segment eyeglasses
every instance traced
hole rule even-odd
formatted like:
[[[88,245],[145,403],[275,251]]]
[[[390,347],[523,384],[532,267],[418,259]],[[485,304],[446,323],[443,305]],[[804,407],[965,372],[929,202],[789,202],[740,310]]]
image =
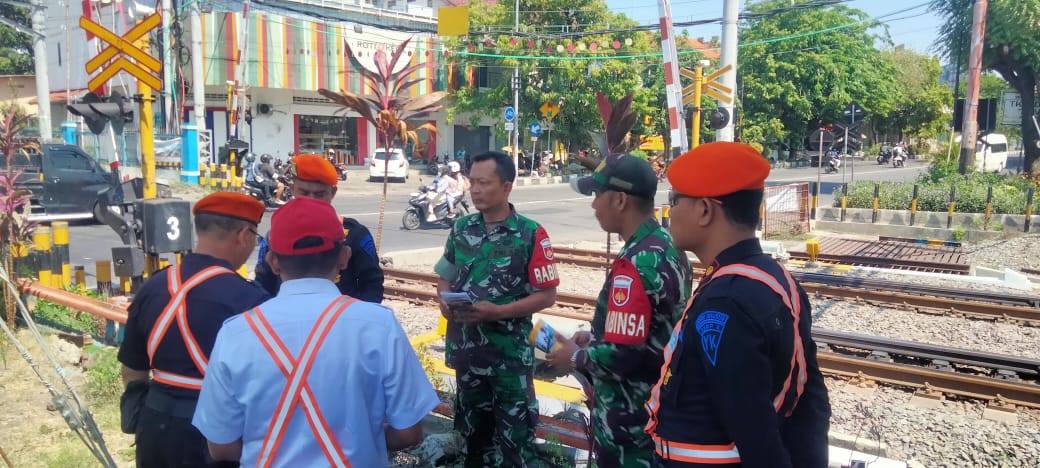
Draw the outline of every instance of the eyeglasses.
[[[709,201],[717,204],[722,206],[723,202],[722,201],[714,198],[698,197],[691,196],[687,195],[671,190],[668,196],[668,202],[671,207],[676,207],[680,199],[701,199]]]
[[[259,234],[257,230],[253,228],[249,228],[249,231],[255,235],[257,244],[262,245],[266,244],[266,240],[263,236]]]

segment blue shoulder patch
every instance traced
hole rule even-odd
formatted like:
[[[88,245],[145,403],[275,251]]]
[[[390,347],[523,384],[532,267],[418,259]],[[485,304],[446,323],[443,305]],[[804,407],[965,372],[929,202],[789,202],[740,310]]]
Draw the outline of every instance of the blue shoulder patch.
[[[701,337],[701,344],[706,356],[713,366],[715,366],[719,347],[726,324],[729,318],[728,314],[717,311],[706,311],[698,315],[695,323],[696,329]]]
[[[374,240],[371,235],[369,235],[360,240],[360,245],[363,251],[369,255],[372,259],[378,261],[378,259],[375,247]]]

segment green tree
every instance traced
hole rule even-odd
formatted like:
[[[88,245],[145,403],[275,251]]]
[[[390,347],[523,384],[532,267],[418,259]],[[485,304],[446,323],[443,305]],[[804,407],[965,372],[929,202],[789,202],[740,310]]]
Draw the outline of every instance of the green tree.
[[[786,140],[791,158],[820,118],[825,122],[843,122],[842,111],[852,101],[859,103],[871,116],[888,115],[896,109],[894,71],[889,63],[874,46],[875,42],[889,42],[886,37],[872,34],[866,13],[840,5],[788,11],[748,19],[740,33],[741,41],[745,46],[739,55],[738,93],[743,97],[741,139],[746,142],[757,142],[768,148],[780,146]],[[806,2],[802,0],[762,0],[748,3],[747,10],[752,13],[762,12]]]
[[[18,31],[4,23],[9,22],[17,24],[27,29],[31,29],[31,18],[28,8],[16,6],[9,3],[0,3],[0,16],[4,21],[0,21],[0,75],[17,75],[32,74],[34,67],[32,53],[31,37],[27,34]]]
[[[982,74],[980,82],[980,90],[979,99],[998,99],[1002,97],[1004,91],[1012,89],[1004,79],[999,76],[991,74]],[[958,94],[962,100],[966,95],[967,80],[962,77]]]
[[[1022,113],[1021,128],[1025,152],[1025,170],[1029,173],[1040,173],[1040,168],[1034,167],[1040,155],[1040,137],[1032,121],[1036,99],[1036,88],[1040,78],[1040,23],[1040,0],[990,0],[988,4],[982,61],[983,68],[997,72],[1022,97]],[[946,59],[953,61],[960,57],[967,64],[973,8],[973,0],[933,0],[930,8],[944,19],[936,45]]]
[[[514,66],[519,66],[521,82],[519,116],[522,128],[533,121],[543,119],[538,109],[545,102],[560,103],[560,113],[553,121],[552,140],[563,142],[572,150],[593,145],[593,139],[588,131],[602,131],[603,125],[596,110],[596,91],[601,91],[613,102],[634,90],[633,110],[639,115],[656,114],[661,112],[655,103],[658,90],[643,85],[648,76],[644,66],[655,59],[612,59],[615,55],[628,54],[636,55],[654,51],[650,44],[654,38],[637,31],[597,34],[585,33],[606,28],[628,28],[638,25],[634,21],[610,11],[602,0],[521,0],[522,24],[520,34],[513,34],[515,4],[511,2],[500,2],[491,8],[470,8],[470,31],[482,31],[452,42],[451,47],[457,50],[472,49],[458,57],[457,67],[484,67],[488,74],[488,82],[485,88],[463,86],[453,92],[448,111],[452,118],[464,113],[471,113],[470,125],[476,126],[481,116],[500,116],[503,108],[514,104],[510,84]],[[643,122],[640,118],[634,133],[644,133]],[[561,57],[557,59],[541,60],[527,58],[532,56]],[[507,134],[499,125],[495,131],[502,140]],[[613,49],[614,40],[622,44],[620,51]],[[564,53],[557,52],[558,46],[563,47]]]
[[[952,99],[950,89],[940,84],[941,66],[937,58],[924,55],[905,48],[884,51],[882,55],[889,61],[895,73],[897,96],[897,108],[886,116],[880,116],[874,120],[876,130],[892,130],[899,133],[898,140],[903,140],[904,136],[929,138],[937,136],[945,129],[950,115],[946,111]]]

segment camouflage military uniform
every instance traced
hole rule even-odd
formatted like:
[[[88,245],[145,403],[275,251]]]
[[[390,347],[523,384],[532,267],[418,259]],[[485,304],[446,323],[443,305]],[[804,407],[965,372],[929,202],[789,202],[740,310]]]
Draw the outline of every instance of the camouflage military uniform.
[[[485,323],[463,325],[449,320],[446,341],[446,354],[449,365],[457,370],[457,389],[455,427],[467,440],[466,467],[513,466],[537,466],[537,458],[533,447],[534,431],[539,415],[533,387],[533,351],[526,339],[533,326],[529,316]],[[542,289],[555,288],[559,283],[550,241],[544,229],[535,222],[517,214],[511,205],[509,218],[488,228],[479,212],[456,221],[446,243],[444,254],[436,266],[437,275],[451,284],[451,291],[466,291],[476,301],[489,301],[496,304],[509,304]]]
[[[621,250],[599,295],[592,325],[592,341],[586,352],[577,354],[576,368],[589,377],[595,389],[595,401],[591,411],[595,435],[595,447],[598,467],[650,467],[653,461],[654,447],[652,441],[644,431],[648,416],[644,406],[650,395],[651,388],[658,379],[663,362],[663,349],[667,344],[674,324],[681,318],[690,290],[691,269],[686,255],[675,248],[671,236],[653,219],[640,226]]]

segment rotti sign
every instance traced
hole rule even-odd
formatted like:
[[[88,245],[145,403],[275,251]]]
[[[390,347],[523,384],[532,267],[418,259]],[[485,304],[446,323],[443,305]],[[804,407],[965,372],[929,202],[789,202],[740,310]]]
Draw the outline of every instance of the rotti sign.
[[[86,73],[93,73],[100,68],[103,69],[88,82],[88,88],[92,91],[96,91],[120,71],[125,71],[133,76],[150,88],[157,91],[162,88],[162,81],[155,75],[162,69],[159,61],[137,46],[134,43],[160,24],[161,20],[159,13],[154,13],[137,24],[122,37],[85,17],[81,17],[79,23],[80,27],[87,32],[96,36],[109,45],[96,56],[86,63]],[[126,55],[108,64],[120,52]],[[127,57],[134,59],[132,63]]]

